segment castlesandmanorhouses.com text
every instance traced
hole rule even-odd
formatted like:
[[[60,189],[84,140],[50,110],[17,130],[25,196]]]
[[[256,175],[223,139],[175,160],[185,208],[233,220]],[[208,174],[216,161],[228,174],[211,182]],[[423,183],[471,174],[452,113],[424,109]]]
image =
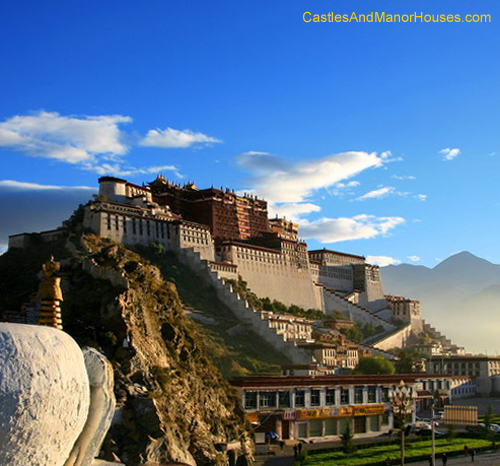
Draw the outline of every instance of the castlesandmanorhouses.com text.
[[[312,22],[316,23],[325,22],[400,22],[404,23],[409,22],[433,23],[460,22],[474,23],[483,22],[491,22],[491,15],[487,14],[468,14],[463,17],[459,14],[424,14],[424,12],[411,14],[388,14],[384,12],[372,12],[368,14],[357,14],[353,12],[350,14],[335,14],[332,12],[325,14],[314,14],[310,12],[303,12],[303,22]]]

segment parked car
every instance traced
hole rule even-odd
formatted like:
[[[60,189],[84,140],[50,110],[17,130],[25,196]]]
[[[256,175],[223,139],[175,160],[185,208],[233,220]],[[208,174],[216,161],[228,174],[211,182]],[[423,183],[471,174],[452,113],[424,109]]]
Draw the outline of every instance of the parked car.
[[[490,430],[496,433],[500,433],[500,425],[493,423],[491,424],[490,425]]]
[[[475,426],[468,426],[467,425],[466,430],[471,433],[480,435],[485,433],[486,427],[487,426],[483,423],[479,423]],[[500,434],[500,425],[496,424],[490,424],[489,429],[496,434]]]
[[[428,427],[430,428],[432,421],[430,418],[421,418],[417,416],[416,419],[415,425],[416,423],[416,425],[421,422],[427,424],[427,426],[421,426],[424,427]],[[435,419],[434,421],[434,425],[437,426],[439,425],[439,421],[438,423]]]
[[[425,420],[416,420],[417,421],[413,424],[413,428],[414,430],[425,429],[431,429],[431,422],[423,421]]]
[[[429,423],[431,423],[431,419],[429,418],[424,418],[417,416],[415,417],[416,421],[421,421]]]

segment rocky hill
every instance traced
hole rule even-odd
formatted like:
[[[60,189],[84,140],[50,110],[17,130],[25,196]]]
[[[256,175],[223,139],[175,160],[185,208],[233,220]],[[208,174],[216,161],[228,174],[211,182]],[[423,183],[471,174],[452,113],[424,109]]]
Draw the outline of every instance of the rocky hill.
[[[92,236],[85,236],[27,249],[9,251],[0,257],[0,310],[19,308],[20,303],[29,299],[30,292],[36,290],[36,273],[51,253],[60,261],[64,297],[63,312],[64,329],[81,344],[96,347],[105,353],[113,364],[115,375],[115,392],[119,408],[115,417],[115,422],[105,442],[102,455],[104,459],[118,459],[128,465],[157,464],[174,461],[200,465],[226,464],[227,454],[221,451],[220,444],[236,441],[242,441],[241,461],[251,455],[251,445],[243,413],[236,395],[209,358],[205,340],[196,324],[184,314],[183,305],[174,284],[164,280],[159,270],[134,252]]]
[[[495,354],[498,350],[498,333],[496,329],[500,323],[500,266],[466,252],[462,252],[448,258],[433,268],[404,264],[382,268],[381,273],[386,293],[404,295],[420,301],[424,318],[440,329],[457,344],[464,345],[467,350],[474,352],[487,352]]]

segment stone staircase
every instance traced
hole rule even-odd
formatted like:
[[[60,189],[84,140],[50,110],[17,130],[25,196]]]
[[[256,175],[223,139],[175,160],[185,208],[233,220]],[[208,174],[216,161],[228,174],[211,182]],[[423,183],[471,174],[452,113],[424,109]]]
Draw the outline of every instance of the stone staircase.
[[[337,309],[348,314],[351,320],[363,323],[371,323],[375,326],[381,325],[387,331],[393,331],[398,328],[385,319],[382,318],[350,300],[349,297],[353,298],[354,294],[352,293],[346,296],[344,296],[337,291],[329,288],[324,288],[325,298],[330,298],[330,301],[338,305]]]
[[[439,341],[443,346],[443,347],[452,348],[457,348],[457,345],[453,344],[452,341],[440,332],[438,331],[424,320],[422,321],[423,325],[423,330],[428,334],[434,339]]]
[[[379,335],[367,340],[362,343],[364,344],[369,344],[375,348],[381,350],[386,351],[395,348],[404,348],[413,336],[411,323],[409,324],[401,329],[396,329],[392,332],[388,332],[381,336]]]
[[[277,329],[269,328],[269,321],[263,318],[262,314],[254,309],[232,289],[231,285],[227,283],[213,270],[209,261],[201,259],[199,253],[190,248],[186,248],[179,251],[179,260],[204,281],[213,286],[219,299],[227,306],[235,317],[244,325],[254,331],[270,344],[279,352],[289,359],[292,364],[316,364],[316,360],[311,352],[297,346],[295,342],[291,341],[286,341],[282,335],[277,333]]]

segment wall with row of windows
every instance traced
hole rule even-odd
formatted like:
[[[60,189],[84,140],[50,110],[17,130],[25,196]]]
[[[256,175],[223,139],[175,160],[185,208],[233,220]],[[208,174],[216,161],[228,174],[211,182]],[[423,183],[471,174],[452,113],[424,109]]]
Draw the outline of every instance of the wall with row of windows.
[[[359,404],[364,404],[388,402],[389,398],[389,388],[385,387],[369,386],[360,386],[358,387],[313,388],[282,390],[245,390],[243,396],[243,405],[246,410],[257,410],[273,408],[310,408]]]

